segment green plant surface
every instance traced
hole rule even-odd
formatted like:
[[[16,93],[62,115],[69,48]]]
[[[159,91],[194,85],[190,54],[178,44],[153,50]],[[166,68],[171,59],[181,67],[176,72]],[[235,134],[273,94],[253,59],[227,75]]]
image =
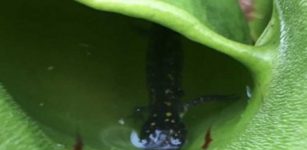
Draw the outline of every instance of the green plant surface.
[[[0,105],[0,116],[1,120],[0,131],[1,135],[0,136],[1,146],[0,144],[0,149],[31,149],[36,150],[52,148],[62,150],[61,145],[58,145],[52,142],[48,137],[44,135],[42,131],[40,131],[36,124],[29,119],[18,107],[8,95],[5,90],[1,86],[0,91],[1,98]],[[44,140],[37,140],[42,139]]]
[[[264,20],[246,21],[236,0],[183,1],[173,0],[77,0],[81,3],[101,11],[97,11],[73,2],[58,3],[50,0],[43,3],[39,1],[23,2],[18,3],[8,2],[1,6],[0,25],[0,77],[2,85],[11,96],[1,89],[0,96],[0,119],[6,122],[1,124],[0,147],[25,150],[40,149],[72,149],[76,134],[81,134],[87,149],[134,149],[129,142],[129,133],[138,126],[129,115],[135,106],[146,106],[147,92],[144,72],[145,66],[145,51],[148,38],[142,30],[147,30],[154,22],[165,26],[181,34],[186,58],[183,73],[183,86],[186,92],[184,101],[203,94],[216,93],[243,92],[246,85],[251,85],[248,70],[253,78],[253,96],[248,102],[244,99],[231,103],[214,102],[205,106],[200,106],[188,112],[184,119],[189,130],[188,142],[183,149],[200,149],[203,144],[206,130],[210,127],[213,141],[210,145],[209,149],[305,149],[307,141],[307,102],[305,98],[307,94],[306,43],[307,27],[307,2],[303,0],[275,0],[273,4],[274,9],[268,9],[270,4],[263,1],[257,1],[255,8],[259,13],[263,10],[273,10],[272,18],[253,47],[252,43],[254,38],[259,36],[264,24],[268,23]],[[118,123],[120,119],[125,119],[125,126]],[[266,11],[262,14],[266,19],[269,11]]]
[[[305,99],[306,95],[306,62],[306,42],[305,38],[307,33],[305,27],[307,22],[302,18],[292,16],[296,14],[302,16],[306,16],[306,1],[275,1],[279,17],[281,29],[280,30],[280,44],[278,48],[278,53],[275,57],[274,66],[272,73],[272,79],[269,84],[266,92],[262,93],[261,99],[262,103],[257,112],[249,122],[245,129],[236,140],[232,141],[226,148],[235,149],[239,147],[243,147],[271,149],[303,149],[306,145],[307,140],[306,137],[306,117],[304,117],[306,113],[306,103]]]

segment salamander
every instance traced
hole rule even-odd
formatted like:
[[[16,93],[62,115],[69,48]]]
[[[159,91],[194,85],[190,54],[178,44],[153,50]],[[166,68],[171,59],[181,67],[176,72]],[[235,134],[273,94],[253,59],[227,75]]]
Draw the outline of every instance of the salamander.
[[[180,116],[184,109],[181,100],[180,100],[183,94],[180,83],[183,59],[183,53],[179,36],[172,31],[162,27],[158,26],[153,28],[153,30],[149,45],[150,45],[147,52],[147,66],[146,68],[147,82],[150,98],[150,102],[149,106],[151,107],[148,119],[143,126],[140,134],[140,138],[143,142],[145,146],[145,149],[178,149],[184,144],[186,136],[186,128],[182,121]]]
[[[139,139],[139,143],[135,144],[134,145],[141,149],[150,150],[180,150],[186,141],[187,130],[185,125],[182,120],[182,117],[186,110],[191,107],[209,100],[222,99],[228,99],[233,96],[214,95],[201,97],[194,99],[187,103],[183,103],[181,99],[183,95],[183,91],[181,85],[181,76],[183,60],[183,52],[179,35],[170,30],[160,26],[155,26],[152,30],[152,32],[147,52],[146,63],[146,71],[147,85],[149,90],[150,104],[149,116],[143,125],[140,132]]]

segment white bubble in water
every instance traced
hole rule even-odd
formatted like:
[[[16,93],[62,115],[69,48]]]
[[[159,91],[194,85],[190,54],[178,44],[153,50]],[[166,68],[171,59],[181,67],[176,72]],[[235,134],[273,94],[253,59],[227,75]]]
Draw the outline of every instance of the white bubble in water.
[[[121,117],[118,121],[118,122],[120,125],[124,125],[125,124],[125,120],[122,118]]]
[[[49,71],[51,71],[55,69],[55,67],[51,65],[52,66],[48,66],[47,69]]]
[[[62,144],[58,143],[54,146],[56,146],[56,148],[62,149],[66,147]]]
[[[248,84],[246,87],[246,94],[249,99],[252,97],[252,91],[250,86]]]
[[[42,107],[46,104],[42,102],[38,104],[40,105],[38,106]]]

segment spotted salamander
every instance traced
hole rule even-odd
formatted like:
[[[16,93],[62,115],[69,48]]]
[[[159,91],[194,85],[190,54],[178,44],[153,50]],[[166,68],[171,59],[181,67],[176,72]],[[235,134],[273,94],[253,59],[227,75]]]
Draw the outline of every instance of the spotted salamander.
[[[221,96],[217,95],[202,97],[193,100],[188,103],[183,103],[181,100],[183,93],[181,86],[181,76],[183,60],[183,52],[179,35],[168,29],[156,25],[153,29],[152,35],[147,53],[147,63],[146,70],[147,82],[150,98],[150,110],[149,115],[140,132],[139,143],[137,147],[147,150],[179,150],[184,144],[186,140],[187,130],[182,120],[183,113],[190,107],[208,100],[221,99],[227,98],[227,96]]]
[[[159,26],[160,27],[154,27],[149,45],[150,45],[147,52],[147,65],[146,70],[149,93],[151,101],[149,105],[151,106],[149,116],[142,128],[140,135],[140,137],[145,146],[145,149],[179,149],[184,144],[186,135],[186,128],[182,121],[180,116],[184,109],[180,100],[182,96],[182,92],[180,83],[183,57],[183,53],[181,47],[181,43],[178,35],[167,29]]]

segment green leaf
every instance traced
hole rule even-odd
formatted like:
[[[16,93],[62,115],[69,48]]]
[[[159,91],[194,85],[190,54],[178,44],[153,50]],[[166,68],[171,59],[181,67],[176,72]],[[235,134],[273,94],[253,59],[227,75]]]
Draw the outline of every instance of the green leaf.
[[[307,58],[306,47],[307,42],[306,40],[307,32],[306,28],[307,23],[305,19],[307,13],[306,9],[307,5],[306,1],[290,1],[276,0],[275,2],[277,9],[279,22],[281,27],[279,32],[282,33],[278,37],[280,44],[278,48],[278,52],[274,59],[274,68],[272,71],[272,77],[265,91],[261,91],[262,97],[258,99],[261,103],[257,110],[244,125],[238,128],[242,130],[231,142],[226,144],[225,149],[236,149],[246,147],[253,149],[303,149],[306,145],[307,139],[306,137],[307,121],[305,116],[307,103],[305,99],[306,95],[306,76],[307,72],[306,67]]]
[[[131,0],[127,1],[123,0],[110,1],[106,0],[78,0],[78,1],[97,9],[119,13],[135,17],[147,19],[167,26],[183,34],[188,38],[192,40],[206,45],[231,56],[248,66],[258,65],[262,63],[270,63],[269,57],[267,57],[270,53],[259,56],[259,51],[254,50],[249,46],[240,44],[226,38],[216,33],[218,32],[227,37],[227,35],[238,40],[242,34],[244,35],[248,34],[243,32],[247,24],[242,23],[243,19],[243,15],[235,17],[239,15],[231,15],[231,17],[224,15],[224,17],[220,19],[224,21],[217,21],[220,16],[229,5],[233,6],[230,14],[235,14],[239,12],[239,6],[237,1],[223,1],[223,3],[219,3],[219,1],[209,1],[213,4],[211,5],[206,4],[200,5],[198,1],[192,4],[189,4],[193,2],[179,1],[154,1],[150,0],[144,1]],[[241,31],[230,33],[237,28],[230,27],[235,24],[239,24],[235,26]],[[222,31],[222,30],[226,28],[228,33]],[[217,32],[209,29],[213,27]],[[212,12],[213,9],[221,10]],[[198,7],[201,6],[208,6],[206,11],[206,7]],[[245,35],[245,40],[249,40]],[[224,3],[226,7],[222,7]],[[215,26],[219,23],[219,27]],[[208,11],[210,15],[207,15]],[[236,38],[237,34],[239,38]],[[248,58],[245,56],[249,55]],[[251,67],[252,69],[256,67]]]
[[[1,120],[0,129],[0,149],[28,149],[37,150],[53,148],[54,149],[60,150],[64,149],[63,145],[52,142],[39,128],[35,122],[25,115],[11,98],[1,86],[0,88],[0,116]]]
[[[79,0],[79,2],[105,12],[96,11],[73,2],[58,2],[48,1],[6,2],[0,6],[1,15],[0,38],[0,76],[2,84],[13,99],[1,88],[0,95],[0,119],[5,121],[1,126],[0,145],[5,149],[47,149],[72,149],[77,134],[81,135],[87,148],[96,149],[134,149],[129,142],[130,132],[139,126],[131,117],[134,106],[143,106],[147,104],[147,92],[145,87],[144,60],[148,37],[139,29],[147,31],[152,22],[161,24],[181,34],[185,52],[185,60],[183,76],[183,85],[186,93],[185,100],[209,93],[244,92],[245,85],[251,85],[249,75],[241,63],[250,71],[253,78],[253,96],[248,103],[243,100],[231,104],[218,102],[193,109],[184,118],[189,130],[188,142],[183,149],[199,149],[204,143],[204,136],[207,128],[211,127],[213,141],[210,145],[210,149],[304,149],[307,131],[306,106],[306,58],[306,29],[307,3],[302,0],[275,0],[273,16],[265,30],[262,30],[267,21],[263,20],[246,21],[236,0],[218,0],[196,1],[172,0],[168,1],[156,0]],[[269,2],[257,1],[256,12],[261,13],[262,8],[265,19],[271,9]],[[261,34],[254,47],[250,42],[256,39]],[[215,53],[214,50],[224,54]]]

